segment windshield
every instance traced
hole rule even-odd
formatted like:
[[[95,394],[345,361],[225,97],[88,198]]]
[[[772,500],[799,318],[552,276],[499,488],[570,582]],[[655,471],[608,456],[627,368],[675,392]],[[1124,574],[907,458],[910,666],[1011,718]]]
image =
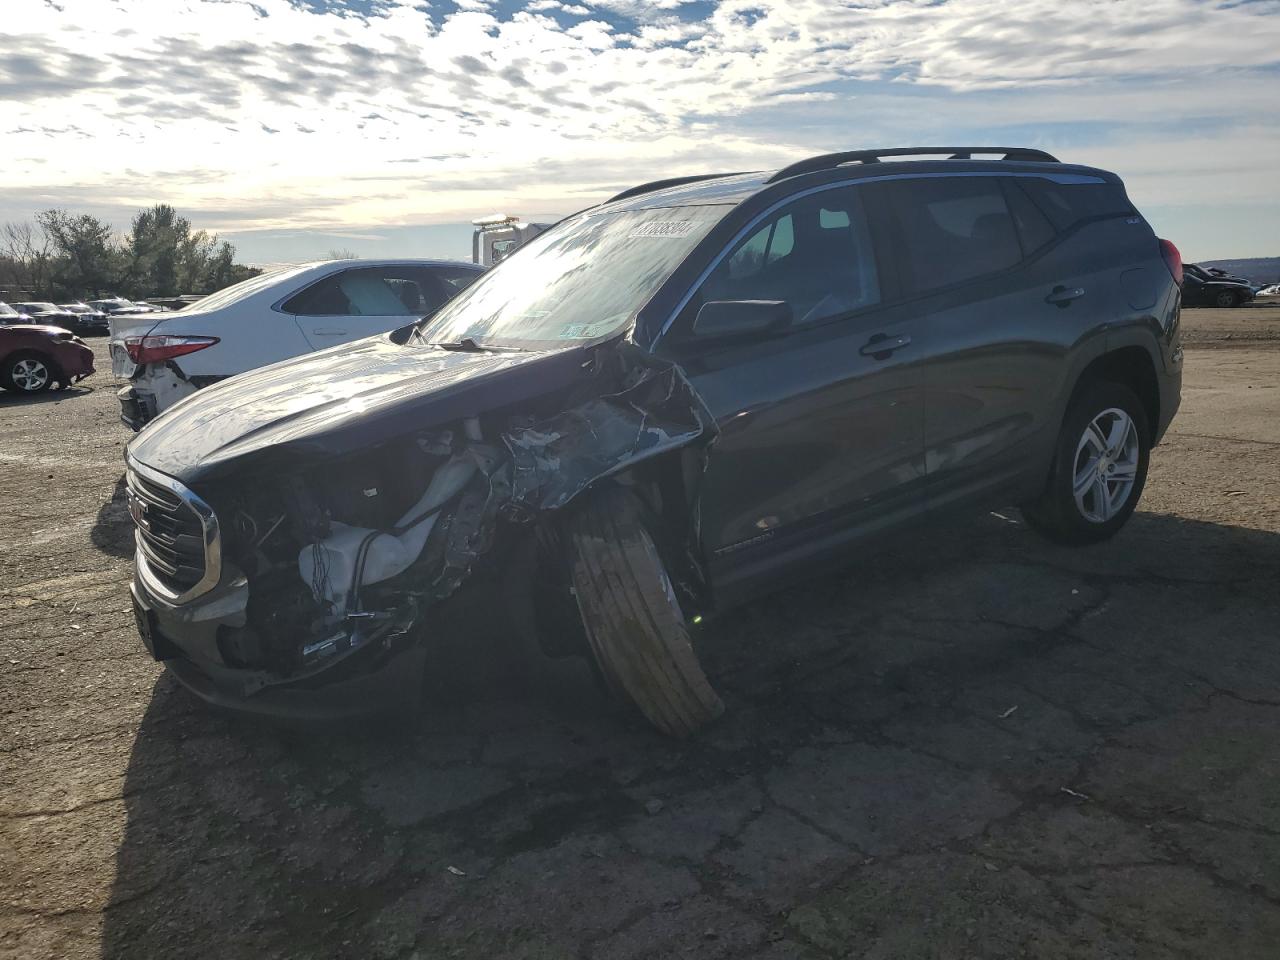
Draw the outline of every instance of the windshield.
[[[0,316],[16,316],[20,315],[18,311],[6,303],[0,302]]]
[[[76,313],[87,313],[91,312],[91,308],[83,304],[76,303],[78,304],[69,304],[61,305],[61,309]]]
[[[619,331],[632,320],[681,261],[726,213],[726,206],[695,206],[614,212],[593,212],[578,216],[537,237],[472,284],[425,323],[420,332],[429,343],[456,342],[465,338],[492,345],[543,345],[595,339]]]
[[[45,312],[63,312],[55,305],[51,303],[33,302],[20,305],[28,311]]]

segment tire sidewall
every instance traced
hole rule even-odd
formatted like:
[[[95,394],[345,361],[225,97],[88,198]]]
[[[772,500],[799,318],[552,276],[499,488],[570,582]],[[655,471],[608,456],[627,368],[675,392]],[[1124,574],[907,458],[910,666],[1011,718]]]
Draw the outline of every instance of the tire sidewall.
[[[3,365],[0,369],[0,385],[9,390],[23,394],[30,395],[43,392],[49,389],[57,379],[58,373],[57,369],[51,360],[47,357],[34,351],[21,351],[9,355],[3,361]],[[46,381],[42,386],[34,390],[25,389],[17,385],[13,378],[16,365],[25,360],[35,360],[44,364],[48,374]]]
[[[1060,435],[1050,487],[1047,492],[1058,520],[1060,532],[1069,540],[1080,543],[1096,542],[1111,537],[1124,525],[1135,510],[1144,490],[1149,466],[1151,430],[1144,407],[1135,393],[1127,387],[1117,383],[1095,382],[1084,387],[1072,403],[1064,420]],[[1102,523],[1089,520],[1081,514],[1073,493],[1075,460],[1080,440],[1091,421],[1105,410],[1113,407],[1123,410],[1133,421],[1138,432],[1139,454],[1134,484],[1125,503],[1116,515]]]

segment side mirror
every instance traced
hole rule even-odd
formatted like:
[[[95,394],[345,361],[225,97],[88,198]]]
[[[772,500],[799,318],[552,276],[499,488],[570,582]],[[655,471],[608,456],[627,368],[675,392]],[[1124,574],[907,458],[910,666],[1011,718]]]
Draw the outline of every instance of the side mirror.
[[[764,335],[784,328],[792,322],[793,315],[791,307],[786,301],[772,300],[707,301],[698,311],[693,324],[692,333],[695,338],[704,340],[738,338]]]

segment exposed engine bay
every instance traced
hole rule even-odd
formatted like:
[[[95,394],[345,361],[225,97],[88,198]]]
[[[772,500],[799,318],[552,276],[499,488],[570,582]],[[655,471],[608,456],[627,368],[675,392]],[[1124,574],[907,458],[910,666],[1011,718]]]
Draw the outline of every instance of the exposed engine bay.
[[[507,540],[533,542],[531,578],[554,540],[554,516],[594,483],[610,476],[652,487],[681,539],[693,543],[693,483],[715,431],[714,420],[678,369],[639,351],[609,350],[590,354],[584,379],[549,396],[404,435],[338,460],[300,463],[296,472],[239,478],[229,489],[207,492],[223,520],[223,557],[245,575],[249,592],[243,627],[222,629],[217,643],[226,664],[247,671],[245,695],[266,686],[303,680],[373,646],[389,653],[431,634],[428,609],[452,595]]]

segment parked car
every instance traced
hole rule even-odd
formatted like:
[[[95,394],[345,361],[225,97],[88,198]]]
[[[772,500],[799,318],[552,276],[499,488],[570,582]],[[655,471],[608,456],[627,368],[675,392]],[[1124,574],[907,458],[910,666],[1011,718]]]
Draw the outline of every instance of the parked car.
[[[31,324],[31,318],[25,313],[15,309],[8,303],[0,302],[0,324],[4,325],[21,324]]]
[[[154,422],[128,446],[128,495],[137,527],[135,614],[145,645],[201,698],[246,711],[295,714],[368,712],[448,687],[447,624],[461,625],[471,649],[486,642],[480,623],[504,617],[500,637],[535,635],[547,656],[583,655],[660,730],[687,735],[723,709],[693,649],[694,623],[791,579],[866,554],[866,542],[927,515],[1020,502],[1029,525],[1059,543],[1093,543],[1116,535],[1138,505],[1151,452],[1180,406],[1179,252],[1152,232],[1113,173],[1061,163],[1037,149],[909,148],[816,156],[776,172],[677,178],[630,189],[532,239],[425,322],[261,369],[203,390]]]
[[[59,305],[61,309],[75,315],[68,328],[79,335],[105,335],[109,334],[108,315],[103,311],[97,310],[82,302],[73,302]]]
[[[72,330],[77,320],[77,315],[50,302],[23,302],[13,304],[14,308],[29,316],[34,323],[60,327],[68,330]]]
[[[1280,295],[1280,283],[1274,283],[1263,286],[1255,292],[1258,297],[1266,296],[1267,297]]]
[[[149,307],[142,307],[124,298],[115,297],[88,301],[88,305],[95,309],[101,310],[109,315],[126,314],[142,314],[152,312]]]
[[[1184,264],[1183,300],[1187,306],[1211,306],[1225,308],[1240,306],[1254,299],[1256,295],[1249,282],[1243,279],[1216,275],[1194,264]]]
[[[119,392],[122,420],[135,430],[195,391],[230,376],[310,352],[389,330],[430,314],[484,271],[469,263],[428,260],[343,260],[312,263],[258,275],[200,300],[181,311],[150,316],[140,325],[134,317],[127,328],[113,331],[110,346],[114,374],[131,382]]]
[[[0,325],[0,389],[24,393],[41,393],[56,384],[63,390],[94,372],[93,351],[73,333],[59,327],[29,323]]]

